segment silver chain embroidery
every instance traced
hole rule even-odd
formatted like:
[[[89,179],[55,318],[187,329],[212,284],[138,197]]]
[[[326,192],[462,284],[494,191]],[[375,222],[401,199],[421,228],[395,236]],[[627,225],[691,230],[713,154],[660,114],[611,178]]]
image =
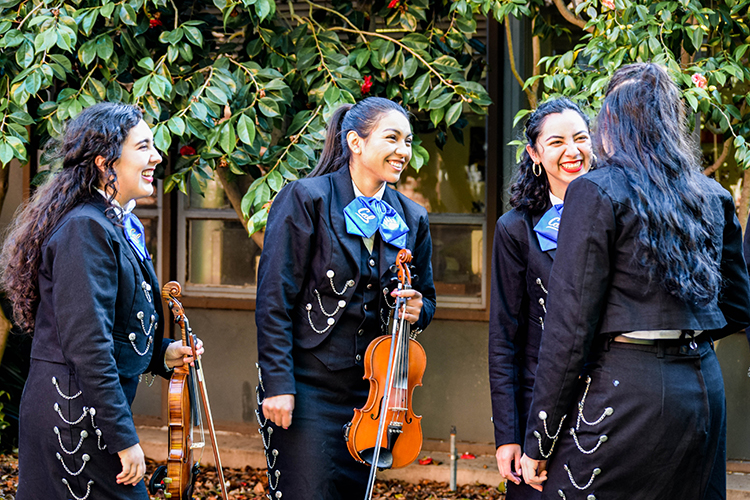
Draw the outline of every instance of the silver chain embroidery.
[[[268,453],[265,453],[268,469],[271,469],[275,467],[276,462],[279,453],[277,449],[273,449],[271,453],[273,457],[273,463],[269,463]]]
[[[547,414],[544,410],[539,412],[539,417],[543,422],[544,429],[546,436],[550,439],[556,440],[559,435],[564,421],[567,416],[568,415],[564,415],[561,420],[557,432],[553,435],[549,434],[546,421],[547,421]]]
[[[136,346],[135,341],[137,337],[135,333],[130,333],[128,337],[132,346],[136,353],[140,356],[144,356],[148,353],[150,348],[153,341],[153,336],[149,336],[147,344],[145,351],[141,352]]]
[[[601,473],[601,469],[597,467],[593,470],[590,478],[588,482],[583,486],[579,486],[574,479],[570,470],[567,464],[564,464],[564,467],[569,477],[571,484],[577,489],[582,491],[590,487],[594,480],[596,476]]]
[[[587,421],[583,415],[583,411],[586,399],[592,380],[590,376],[588,376],[586,382],[586,387],[583,395],[578,405],[578,416],[576,425],[576,429],[580,429],[580,423],[582,422],[590,426],[596,425],[602,422],[604,418],[613,414],[615,410],[611,407],[606,407],[603,412],[601,416],[596,420],[592,422]]]
[[[270,427],[267,430],[268,436],[268,440],[266,443],[266,439],[264,434],[263,433],[263,429],[259,429],[259,432],[262,438],[262,441],[265,449],[267,449],[270,447],[271,437],[273,433],[273,429],[274,428]]]
[[[276,483],[275,487],[272,483],[272,479],[271,476],[270,471],[266,471],[269,479],[269,486],[272,490],[276,490],[278,486],[279,480],[280,474],[281,476],[281,471],[277,470],[273,473],[276,479]],[[279,496],[276,497],[279,498]]]
[[[60,388],[56,377],[52,376],[52,382],[55,386],[57,391],[60,396],[67,400],[72,400],[78,397],[83,393],[79,390],[75,395],[71,396],[69,396],[63,393]]]
[[[587,450],[583,449],[579,442],[578,437],[576,433],[574,428],[570,428],[570,433],[573,438],[576,445],[580,452],[584,454],[591,454],[598,450],[602,443],[606,442],[608,438],[606,435],[602,435],[598,438],[597,443],[593,449]]]
[[[56,425],[53,429],[54,432],[57,436],[60,447],[65,454],[71,455],[75,454],[80,449],[85,438],[89,436],[86,430],[82,430],[80,433],[80,436],[78,444],[73,450],[67,450],[63,444],[61,438],[61,434],[59,429]]]
[[[94,481],[93,480],[89,480],[87,485],[87,489],[86,493],[83,497],[79,497],[73,493],[71,488],[68,482],[65,478],[62,478],[62,482],[66,485],[72,497],[77,500],[85,500],[88,498],[91,491],[91,487],[94,483]]]
[[[549,452],[545,453],[544,450],[543,452],[541,435],[536,429],[533,433],[536,438],[537,438],[538,442],[539,451],[542,456],[542,457],[546,459],[550,457],[554,449],[557,439],[553,439],[553,441],[551,446]]]
[[[265,427],[265,426],[268,421],[268,419],[264,417],[264,419],[265,420],[261,421],[261,412],[257,409],[255,410],[256,418],[260,427]]]
[[[329,317],[327,321],[328,325],[325,329],[321,330],[317,329],[313,323],[311,315],[312,304],[308,303],[306,306],[307,314],[309,323],[311,327],[315,332],[319,334],[323,334],[331,328],[335,323],[335,318]]]
[[[106,450],[107,446],[106,444],[102,446],[101,447],[102,432],[99,428],[95,429],[95,433],[97,436],[97,446],[100,451]]]
[[[282,493],[281,491],[277,491],[275,494],[275,496],[278,500],[279,499],[282,497]],[[278,485],[278,480],[277,483]]]
[[[139,311],[137,314],[137,318],[139,319],[143,332],[146,336],[150,335],[153,328],[157,327],[158,323],[155,319],[157,318],[152,314],[150,317],[150,324],[148,329],[146,329],[143,319],[145,315],[143,311]]]
[[[568,500],[567,499],[563,491],[562,490],[558,490],[558,493],[560,497],[564,500]]]
[[[541,279],[542,278],[537,278],[536,280],[536,284],[538,284],[546,295],[548,292],[546,288],[545,288]]]
[[[345,285],[342,291],[340,293],[336,288],[333,279],[336,273],[332,270],[328,270],[326,274],[329,279],[333,292],[337,295],[341,296],[345,294],[348,288],[353,287],[355,284],[354,280],[348,280]]]
[[[141,284],[141,287],[148,302],[152,304],[152,299],[150,291],[151,291],[151,287],[147,282],[143,281]]]
[[[80,469],[76,472],[71,471],[66,465],[62,456],[60,453],[56,453],[56,456],[61,463],[68,474],[72,476],[76,476],[80,475],[83,471],[86,465],[90,461],[90,456],[87,454],[83,454],[82,457],[83,463]]]
[[[257,363],[255,365],[258,371],[258,375],[259,385],[262,390],[265,390],[264,387],[262,379],[261,369],[259,363],[255,362]],[[257,389],[256,387],[256,391],[257,393]]]
[[[58,403],[54,403],[54,409],[58,414],[63,421],[64,422],[69,425],[75,425],[81,422],[85,418],[89,411],[89,408],[84,406],[82,414],[77,420],[73,421],[69,421],[63,416],[62,412]]]
[[[545,315],[547,312],[545,302],[543,298],[539,298],[539,303],[542,307],[544,311]]]
[[[317,298],[320,308],[324,315],[328,317],[334,316],[338,311],[346,306],[346,302],[343,300],[338,301],[336,309],[332,313],[328,313],[323,306],[320,294],[316,288],[313,291]]]

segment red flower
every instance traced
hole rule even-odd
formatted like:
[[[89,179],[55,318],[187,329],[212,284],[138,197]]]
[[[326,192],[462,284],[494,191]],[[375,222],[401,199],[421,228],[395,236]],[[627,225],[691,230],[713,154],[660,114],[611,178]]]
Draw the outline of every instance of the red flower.
[[[364,82],[361,86],[361,92],[363,95],[369,93],[372,87],[373,82],[372,81],[372,76],[368,75],[364,77]]]
[[[465,452],[459,457],[462,459],[476,459],[476,456],[473,454],[469,452]]]
[[[400,0],[391,0],[388,5],[388,8],[392,9],[396,7],[398,5],[399,1]]]
[[[191,156],[196,154],[196,150],[192,146],[186,145],[185,145],[179,151],[182,156]]]
[[[426,457],[422,459],[418,459],[418,463],[421,465],[428,465],[433,464],[433,459],[430,457]]]
[[[701,74],[693,74],[692,76],[692,80],[694,84],[698,87],[702,89],[706,88],[708,83],[706,77]]]
[[[162,26],[163,24],[161,20],[156,18],[152,18],[154,19],[150,19],[149,24],[150,24],[150,28],[154,28],[158,26]]]
[[[615,10],[615,5],[613,0],[602,0],[601,3],[604,7],[606,7],[611,10]]]

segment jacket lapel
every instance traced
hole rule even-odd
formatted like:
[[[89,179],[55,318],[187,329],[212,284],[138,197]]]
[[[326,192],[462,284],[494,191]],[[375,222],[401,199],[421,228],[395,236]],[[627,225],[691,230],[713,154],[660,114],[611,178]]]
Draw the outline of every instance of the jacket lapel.
[[[343,210],[350,202],[354,200],[354,193],[351,176],[347,167],[342,167],[340,170],[332,174],[330,178],[332,185],[331,194],[330,213],[331,229],[342,246],[350,255],[353,260],[355,269],[359,267],[361,257],[362,237],[347,233],[346,228],[346,222]]]

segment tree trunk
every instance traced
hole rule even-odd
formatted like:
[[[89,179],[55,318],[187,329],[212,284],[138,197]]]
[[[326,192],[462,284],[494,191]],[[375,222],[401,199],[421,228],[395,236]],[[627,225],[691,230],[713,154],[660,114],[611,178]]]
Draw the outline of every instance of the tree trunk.
[[[248,220],[243,216],[241,208],[242,196],[236,184],[230,181],[227,175],[227,167],[217,167],[216,172],[225,193],[243,226],[247,229],[247,224]],[[264,231],[259,231],[250,236],[256,244],[261,250],[263,249]]]

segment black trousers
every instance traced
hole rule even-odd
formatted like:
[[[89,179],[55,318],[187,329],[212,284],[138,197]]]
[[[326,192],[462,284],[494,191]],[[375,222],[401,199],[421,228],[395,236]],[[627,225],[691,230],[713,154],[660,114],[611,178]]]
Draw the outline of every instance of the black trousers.
[[[347,500],[364,497],[370,468],[355,461],[348,452],[342,427],[352,419],[354,408],[360,408],[366,403],[370,382],[363,380],[364,369],[360,366],[331,372],[309,352],[294,352],[296,392],[292,426],[285,430],[260,417],[263,426],[261,430],[267,455],[271,498],[287,500]]]
[[[711,344],[702,340],[694,350],[686,346],[660,349],[655,346],[614,343],[593,352],[581,381],[579,397],[573,403],[562,427],[556,448],[548,463],[548,479],[544,485],[543,499],[632,500],[713,500],[726,498],[726,420],[724,387],[721,371]]]

